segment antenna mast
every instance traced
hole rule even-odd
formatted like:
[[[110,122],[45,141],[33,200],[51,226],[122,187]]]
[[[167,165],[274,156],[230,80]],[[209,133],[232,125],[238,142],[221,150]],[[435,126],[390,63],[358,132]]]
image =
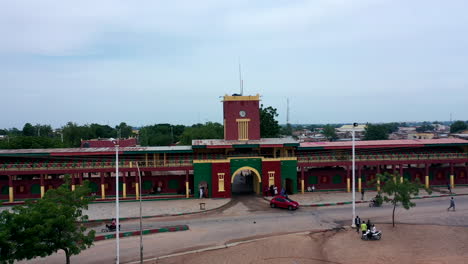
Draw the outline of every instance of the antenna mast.
[[[287,98],[287,117],[286,124],[289,124],[289,98]]]
[[[243,93],[243,85],[242,74],[241,67],[240,56],[239,58],[239,78],[240,84],[239,82],[240,88],[240,94],[242,97]]]

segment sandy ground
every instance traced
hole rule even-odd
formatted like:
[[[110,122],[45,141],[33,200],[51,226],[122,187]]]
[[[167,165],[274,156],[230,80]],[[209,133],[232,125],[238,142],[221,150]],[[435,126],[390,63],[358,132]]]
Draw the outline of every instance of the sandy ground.
[[[265,263],[272,264],[309,264],[328,263],[333,264],[402,263],[431,264],[442,263],[459,264],[468,263],[468,227],[456,227],[425,225],[409,225],[399,224],[394,228],[390,225],[382,225],[377,228],[383,231],[382,241],[362,241],[355,230],[346,229],[309,234],[293,234],[277,236],[228,248],[168,258],[156,261],[148,261],[144,263],[173,264],[185,263],[198,264],[241,263],[245,264],[256,263],[261,264]]]

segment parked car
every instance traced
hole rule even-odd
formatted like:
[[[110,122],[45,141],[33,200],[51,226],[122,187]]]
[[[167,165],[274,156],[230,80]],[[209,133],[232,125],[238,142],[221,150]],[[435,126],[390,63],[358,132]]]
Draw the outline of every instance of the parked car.
[[[283,196],[278,195],[273,197],[270,202],[270,207],[273,208],[277,207],[282,208],[286,208],[289,210],[295,210],[299,208],[299,203],[288,198]]]

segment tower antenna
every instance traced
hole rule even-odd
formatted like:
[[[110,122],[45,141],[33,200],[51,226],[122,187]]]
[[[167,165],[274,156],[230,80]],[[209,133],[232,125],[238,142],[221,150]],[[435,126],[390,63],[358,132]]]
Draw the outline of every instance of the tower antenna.
[[[286,124],[289,124],[289,98],[287,98],[287,117]]]
[[[243,87],[242,72],[241,67],[240,56],[238,60],[239,62],[239,78],[240,84],[239,82],[240,88],[240,94],[242,97],[243,93]]]

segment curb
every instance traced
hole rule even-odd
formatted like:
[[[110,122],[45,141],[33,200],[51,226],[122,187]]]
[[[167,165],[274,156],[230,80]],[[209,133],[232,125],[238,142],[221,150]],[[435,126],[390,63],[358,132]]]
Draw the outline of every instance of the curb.
[[[325,203],[307,204],[303,205],[301,204],[298,206],[302,207],[319,207],[332,206],[343,205],[352,204],[352,201],[348,201],[344,202]],[[412,198],[413,199],[418,199],[435,198],[439,198],[457,196],[464,196],[468,195],[468,194],[457,194],[453,193],[455,194],[445,194],[433,196],[425,195],[427,196],[420,196]],[[361,203],[368,203],[371,201],[369,200],[363,200],[365,201],[359,200],[361,201],[355,201],[356,204]],[[270,202],[270,199],[264,197],[264,200]]]
[[[144,235],[159,233],[168,232],[172,232],[189,230],[189,227],[186,225],[178,225],[176,226],[169,226],[156,229],[151,229],[143,230],[142,233]],[[117,236],[116,235],[115,233],[112,234],[95,236],[94,241],[100,241],[104,240],[113,239]],[[121,232],[119,233],[119,237],[139,236],[140,235],[140,231],[139,230],[137,231]]]
[[[232,202],[232,198],[231,201],[230,201],[225,204],[215,208],[203,210],[201,211],[190,212],[184,213],[168,214],[152,215],[142,216],[143,219],[154,218],[164,217],[177,216],[206,213],[211,212],[220,209],[226,206]],[[84,221],[81,223],[103,223],[112,221],[113,218],[109,218],[107,219],[96,219]],[[123,221],[139,219],[141,217],[137,216],[135,217],[124,217],[119,218],[119,221]]]
[[[207,252],[205,251],[210,251],[214,250],[223,249],[239,245],[268,239],[271,239],[272,236],[267,236],[269,237],[265,237],[254,239],[236,242],[224,244],[223,245],[213,246],[201,249],[193,250],[177,253],[161,256],[142,260],[145,262],[148,261],[156,261],[168,258],[180,256],[189,254]],[[284,234],[281,235],[307,235],[315,233],[327,232],[328,231],[333,230],[333,228],[329,229],[322,229],[311,231],[306,231]],[[137,264],[141,262],[139,261],[135,261],[131,262],[128,262],[128,264]]]

